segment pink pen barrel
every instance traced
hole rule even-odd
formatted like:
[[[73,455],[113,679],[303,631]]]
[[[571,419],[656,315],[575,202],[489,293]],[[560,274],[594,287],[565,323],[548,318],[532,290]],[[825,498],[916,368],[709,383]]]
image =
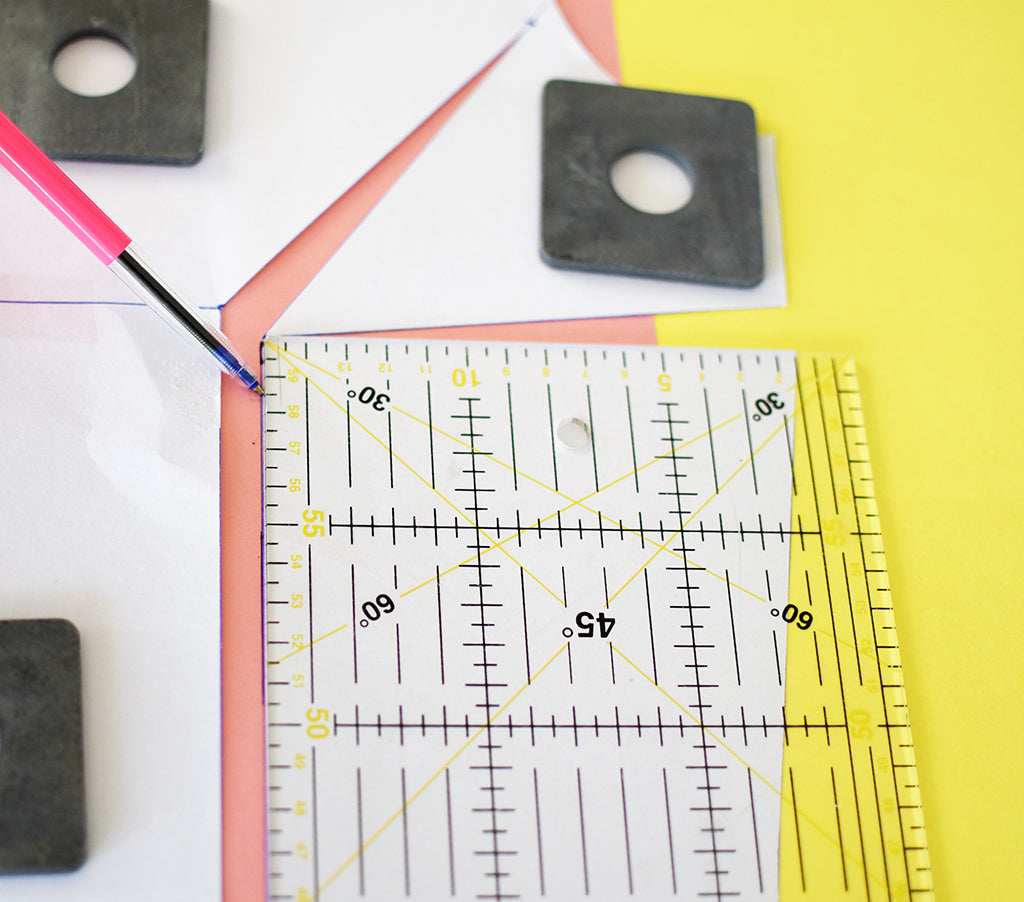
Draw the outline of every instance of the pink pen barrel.
[[[131,239],[50,159],[0,110],[0,161],[20,182],[98,258],[108,266],[122,253]]]

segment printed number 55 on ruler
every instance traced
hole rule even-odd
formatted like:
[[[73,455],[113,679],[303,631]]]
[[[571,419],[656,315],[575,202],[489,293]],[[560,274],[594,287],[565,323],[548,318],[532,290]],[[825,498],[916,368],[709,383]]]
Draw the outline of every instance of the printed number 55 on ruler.
[[[861,622],[883,618],[877,596],[880,553],[859,519],[871,491],[862,470],[856,492],[839,483],[853,424],[843,421],[839,371],[786,353],[425,343],[288,337],[266,342],[266,559],[270,884],[272,898],[619,898],[832,897],[840,890],[873,899],[918,892],[928,878],[923,840],[915,836],[913,770],[903,712],[895,653]],[[868,578],[863,599],[829,593],[840,573]],[[813,405],[826,443],[837,416],[839,441],[822,455],[808,426]],[[835,503],[822,510],[823,464]],[[860,747],[876,730],[886,744]],[[863,681],[867,662],[881,674]]]

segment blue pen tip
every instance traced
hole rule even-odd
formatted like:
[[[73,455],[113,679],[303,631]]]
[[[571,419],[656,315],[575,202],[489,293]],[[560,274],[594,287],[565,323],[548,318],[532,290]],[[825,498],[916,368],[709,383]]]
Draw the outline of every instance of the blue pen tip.
[[[243,365],[241,369],[234,375],[248,388],[260,396],[264,396],[265,392],[258,379],[254,373],[247,367]]]

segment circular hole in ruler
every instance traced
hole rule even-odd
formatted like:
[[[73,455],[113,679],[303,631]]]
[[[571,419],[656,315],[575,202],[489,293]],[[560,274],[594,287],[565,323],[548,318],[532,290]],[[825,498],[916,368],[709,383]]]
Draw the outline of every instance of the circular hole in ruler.
[[[560,421],[555,430],[555,435],[559,445],[567,451],[579,451],[591,445],[591,436],[590,429],[587,423],[579,418],[569,417]]]
[[[137,60],[127,46],[119,40],[106,34],[86,34],[73,38],[58,49],[52,63],[53,74],[60,85],[75,94],[91,97],[110,95],[125,87],[134,77],[137,67]]]
[[[633,150],[620,157],[612,165],[609,173],[613,190],[628,205],[642,212],[659,215],[676,212],[686,206],[693,194],[693,184],[689,175],[678,162],[664,153],[648,150]]]

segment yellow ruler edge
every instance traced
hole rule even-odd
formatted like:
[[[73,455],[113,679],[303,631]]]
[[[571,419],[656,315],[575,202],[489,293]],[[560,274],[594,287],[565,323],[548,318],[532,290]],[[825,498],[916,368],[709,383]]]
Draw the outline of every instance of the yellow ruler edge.
[[[789,606],[814,613],[812,630],[791,629],[787,641],[785,722],[787,726],[783,759],[780,867],[780,899],[784,902],[800,899],[931,900],[934,896],[900,661],[856,375],[852,359],[801,353],[796,357],[800,405],[794,417],[794,483]]]

